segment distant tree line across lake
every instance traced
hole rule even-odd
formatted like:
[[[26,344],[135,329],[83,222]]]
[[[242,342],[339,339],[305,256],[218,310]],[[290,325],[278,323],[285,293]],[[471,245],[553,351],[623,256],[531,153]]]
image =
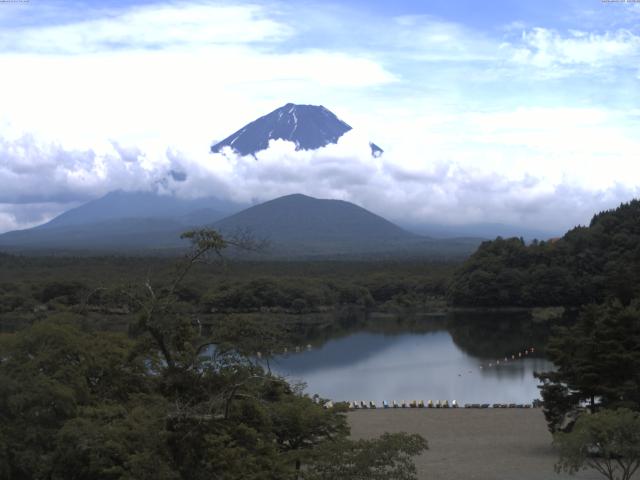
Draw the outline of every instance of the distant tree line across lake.
[[[339,311],[345,308],[399,312],[443,305],[448,281],[457,264],[428,262],[420,263],[394,262],[387,263],[357,262],[234,262],[230,266],[195,265],[190,275],[175,291],[177,304],[183,312],[200,317],[230,315],[238,313],[250,313],[295,315]],[[84,319],[110,331],[126,325],[137,310],[126,293],[127,286],[148,279],[161,282],[172,274],[174,260],[148,257],[108,257],[86,258],[58,257],[28,257],[4,255],[0,257],[0,331],[13,331],[43,318],[61,314]]]
[[[640,293],[640,201],[634,200],[615,209],[595,215],[588,227],[576,227],[558,239],[540,242],[536,241],[527,246],[522,239],[515,238],[505,239],[501,238],[481,244],[477,251],[455,272],[449,287],[448,298],[454,306],[578,306],[594,302],[599,303],[608,298],[617,298],[626,305]]]

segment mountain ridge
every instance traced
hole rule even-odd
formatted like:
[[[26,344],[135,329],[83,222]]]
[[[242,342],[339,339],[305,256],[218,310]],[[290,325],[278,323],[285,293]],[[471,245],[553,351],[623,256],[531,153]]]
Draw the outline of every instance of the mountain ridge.
[[[187,215],[197,211],[208,211],[218,219],[238,210],[242,206],[213,197],[207,197],[196,199],[184,199],[169,195],[162,195],[152,192],[115,190],[105,195],[62,213],[51,220],[34,228],[43,229],[64,226],[81,225],[128,218],[144,218],[173,219]]]
[[[288,194],[248,208],[216,222],[213,226],[223,231],[230,231],[235,228],[251,228],[258,236],[274,238],[281,242],[303,241],[311,245],[319,241],[356,240],[375,239],[381,241],[390,241],[402,239],[416,239],[421,237],[405,230],[384,218],[350,202],[333,199],[319,199],[301,194]]]
[[[271,248],[252,258],[347,258],[384,256],[388,258],[400,256],[467,256],[480,243],[480,239],[461,239],[435,240],[409,232],[388,220],[353,203],[334,199],[318,199],[302,194],[290,194],[247,208],[216,221],[210,217],[204,222],[198,211],[175,217],[90,219],[84,223],[53,221],[45,226],[0,235],[0,246],[7,251],[119,251],[158,253],[181,252],[187,245],[180,237],[183,231],[194,228],[211,227],[219,230],[226,235],[248,231],[258,240],[268,240]]]

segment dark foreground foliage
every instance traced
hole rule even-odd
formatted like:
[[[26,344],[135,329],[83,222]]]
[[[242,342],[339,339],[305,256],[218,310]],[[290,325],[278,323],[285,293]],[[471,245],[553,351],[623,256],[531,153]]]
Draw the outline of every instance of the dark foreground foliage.
[[[338,471],[343,479],[385,478],[412,479],[416,476],[411,458],[427,448],[422,437],[397,434],[366,442],[351,442],[342,404],[326,409],[294,387],[255,364],[229,341],[204,340],[190,314],[181,307],[180,292],[183,281],[195,264],[211,253],[218,254],[231,243],[210,230],[190,233],[193,247],[164,283],[146,282],[125,289],[133,318],[130,334],[97,332],[87,323],[70,320],[68,315],[54,315],[14,334],[0,336],[0,480],[202,479],[251,480],[299,478],[330,479]],[[76,295],[74,288],[56,290],[65,297]],[[87,313],[82,307],[70,318],[75,319]]]
[[[597,306],[591,305],[584,308],[576,324],[570,327],[557,328],[548,343],[547,354],[557,367],[555,371],[538,374],[543,382],[541,390],[544,401],[544,412],[551,431],[554,432],[570,426],[571,418],[585,405],[592,412],[605,408],[612,409],[624,407],[640,411],[640,302],[635,301],[626,307],[617,302]]]
[[[571,433],[557,433],[554,437],[554,443],[559,448],[560,459],[556,467],[556,472],[565,471],[571,473],[576,473],[585,468],[590,468],[596,471],[609,480],[631,480],[635,473],[640,467],[640,413],[625,409],[606,410],[590,415],[581,415]]]

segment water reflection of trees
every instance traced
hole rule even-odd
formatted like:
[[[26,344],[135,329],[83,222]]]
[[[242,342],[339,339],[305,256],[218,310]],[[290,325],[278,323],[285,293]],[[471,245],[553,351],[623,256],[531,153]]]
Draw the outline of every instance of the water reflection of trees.
[[[318,321],[318,316],[314,322],[303,322],[299,324],[300,332],[300,338],[317,348],[330,340],[346,337],[356,333],[363,332],[387,335],[399,335],[409,333],[427,333],[446,329],[447,321],[445,315],[438,315],[414,313],[407,315],[401,315],[378,312],[370,312],[355,308],[347,307],[324,315],[324,321]]]
[[[501,359],[522,352],[525,348],[534,347],[536,352],[532,356],[542,357],[551,328],[549,323],[545,322],[540,323],[532,321],[530,313],[526,311],[511,311],[507,312],[493,311],[465,311],[463,312],[452,312],[448,314],[446,327],[456,345],[466,353],[475,357],[490,359]]]
[[[281,345],[274,350],[280,352],[286,347],[290,353],[298,346],[303,347],[310,345],[314,348],[320,348],[328,341],[343,338],[360,332],[379,334],[390,336],[410,333],[421,334],[439,331],[449,331],[455,345],[465,353],[478,359],[493,360],[509,357],[531,347],[535,347],[535,353],[529,357],[543,358],[552,323],[547,321],[537,322],[532,319],[530,312],[525,310],[505,311],[457,311],[436,314],[432,313],[418,312],[399,314],[395,313],[373,312],[354,306],[345,306],[334,311],[321,313],[290,315],[264,313],[250,314],[235,314],[229,320],[236,324],[243,321],[250,321],[254,323],[276,326],[276,330],[281,330]],[[262,335],[257,334],[256,342],[260,342]],[[263,351],[267,346],[254,345]],[[559,320],[554,320],[552,324],[557,324]],[[562,323],[570,320],[562,319]]]
[[[437,315],[425,313],[416,313],[401,315],[359,311],[346,309],[332,314],[332,318],[323,323],[310,324],[304,333],[305,338],[313,345],[320,345],[329,340],[343,337],[359,332],[377,333],[387,335],[397,335],[409,333],[425,333],[446,330],[450,333],[456,346],[469,355],[480,358],[497,359],[513,355],[529,347],[535,347],[534,357],[542,358],[551,327],[548,322],[534,322],[529,311],[520,310],[514,311],[456,311]]]
[[[518,360],[505,364],[490,368],[485,368],[479,371],[480,375],[484,378],[497,378],[498,380],[507,379],[509,380],[518,379],[525,381],[532,378],[534,372],[548,370],[550,367],[549,362],[541,358],[526,358],[524,361]]]

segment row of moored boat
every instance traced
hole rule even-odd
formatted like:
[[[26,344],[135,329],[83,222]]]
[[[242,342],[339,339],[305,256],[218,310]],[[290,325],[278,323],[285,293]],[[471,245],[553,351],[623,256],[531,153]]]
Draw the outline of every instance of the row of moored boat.
[[[455,399],[450,404],[448,400],[439,400],[435,401],[429,400],[426,403],[422,400],[405,401],[399,402],[394,400],[391,404],[386,400],[381,403],[381,408],[461,408]],[[530,404],[502,403],[495,403],[491,404],[487,403],[466,403],[463,408],[473,408],[477,409],[496,408],[518,408],[525,409],[534,407]],[[378,408],[378,404],[374,401],[353,401],[347,402],[350,410],[363,409],[374,409]],[[323,405],[326,408],[331,408],[334,406],[333,402],[329,401]]]

